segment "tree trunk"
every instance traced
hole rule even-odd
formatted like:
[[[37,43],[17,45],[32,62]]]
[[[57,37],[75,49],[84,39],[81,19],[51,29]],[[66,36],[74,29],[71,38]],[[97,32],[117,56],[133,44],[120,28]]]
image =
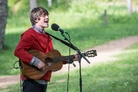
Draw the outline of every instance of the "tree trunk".
[[[7,22],[8,12],[8,7],[7,2],[8,4],[7,0],[0,0],[0,49],[2,49],[4,44],[4,39],[6,26]]]
[[[57,0],[58,5],[60,1],[61,0]]]
[[[131,13],[133,12],[132,7],[132,0],[127,0],[128,6],[128,12]]]
[[[37,0],[30,0],[30,10],[31,10],[36,7],[37,7]]]
[[[48,7],[52,7],[52,0],[47,0],[48,2]]]

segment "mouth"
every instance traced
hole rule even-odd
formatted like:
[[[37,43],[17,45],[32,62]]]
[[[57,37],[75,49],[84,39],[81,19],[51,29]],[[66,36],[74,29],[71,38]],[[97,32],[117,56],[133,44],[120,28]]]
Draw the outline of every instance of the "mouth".
[[[45,20],[44,23],[49,23],[49,20]]]

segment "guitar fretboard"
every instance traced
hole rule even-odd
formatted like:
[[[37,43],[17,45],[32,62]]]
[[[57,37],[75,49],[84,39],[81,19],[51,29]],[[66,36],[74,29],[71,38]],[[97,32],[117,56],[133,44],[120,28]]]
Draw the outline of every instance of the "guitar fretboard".
[[[69,60],[73,60],[74,59],[74,55],[69,55],[71,56],[61,56],[52,58],[53,61],[55,62],[59,62]]]

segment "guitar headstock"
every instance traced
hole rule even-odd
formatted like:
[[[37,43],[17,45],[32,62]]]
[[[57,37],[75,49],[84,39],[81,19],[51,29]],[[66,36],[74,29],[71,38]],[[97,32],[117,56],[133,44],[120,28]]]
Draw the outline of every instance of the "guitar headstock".
[[[97,56],[97,54],[96,50],[90,50],[86,52],[85,55],[85,56],[89,57],[93,57]]]

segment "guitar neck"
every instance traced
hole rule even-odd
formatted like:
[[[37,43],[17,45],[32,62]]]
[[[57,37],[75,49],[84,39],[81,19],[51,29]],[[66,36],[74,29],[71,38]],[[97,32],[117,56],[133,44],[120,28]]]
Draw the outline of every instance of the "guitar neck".
[[[59,62],[69,60],[73,60],[75,58],[74,55],[69,55],[71,56],[61,56],[52,58],[53,61],[55,62]]]
[[[74,55],[71,55],[67,56],[61,56],[52,58],[53,61],[56,62],[64,61],[68,60],[72,60],[76,57]],[[82,55],[86,56],[85,52],[84,54],[83,52]]]

